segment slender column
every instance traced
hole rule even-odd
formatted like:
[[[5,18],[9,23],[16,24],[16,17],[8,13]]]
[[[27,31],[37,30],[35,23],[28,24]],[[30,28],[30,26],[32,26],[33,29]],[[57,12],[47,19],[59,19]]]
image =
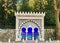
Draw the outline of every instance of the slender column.
[[[21,41],[21,28],[20,30],[20,37],[19,37]]]
[[[34,41],[34,37],[32,37],[33,42]]]
[[[27,32],[28,32],[26,28],[26,41],[27,39]]]
[[[32,40],[34,40],[34,28],[32,28],[32,37],[33,35]]]
[[[24,43],[24,39],[23,38],[23,43]]]
[[[27,31],[26,33],[26,41],[27,39]]]
[[[39,32],[39,38],[38,36],[39,40],[41,40],[40,34],[41,36],[40,31],[39,29],[38,34]]]
[[[37,38],[35,43],[39,43],[38,42]]]

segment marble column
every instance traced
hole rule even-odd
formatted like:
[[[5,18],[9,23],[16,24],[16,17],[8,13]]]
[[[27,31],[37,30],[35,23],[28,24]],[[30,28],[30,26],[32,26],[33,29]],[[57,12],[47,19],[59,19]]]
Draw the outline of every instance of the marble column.
[[[26,28],[26,41],[27,39],[27,32],[28,32]]]
[[[34,42],[34,28],[32,28],[32,39]]]

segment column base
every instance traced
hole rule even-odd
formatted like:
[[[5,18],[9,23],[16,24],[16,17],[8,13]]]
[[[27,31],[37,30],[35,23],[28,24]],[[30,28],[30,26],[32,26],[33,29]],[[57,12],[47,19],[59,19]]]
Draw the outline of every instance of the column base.
[[[23,40],[17,39],[14,41],[21,41]]]

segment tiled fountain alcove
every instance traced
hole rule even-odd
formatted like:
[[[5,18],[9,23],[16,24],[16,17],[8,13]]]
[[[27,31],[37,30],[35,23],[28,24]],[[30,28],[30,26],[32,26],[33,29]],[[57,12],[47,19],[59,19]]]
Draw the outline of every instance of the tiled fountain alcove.
[[[37,40],[44,41],[44,19],[45,13],[41,12],[43,13],[37,12],[18,12],[20,13],[16,12],[15,14],[16,18],[16,41],[27,40]]]

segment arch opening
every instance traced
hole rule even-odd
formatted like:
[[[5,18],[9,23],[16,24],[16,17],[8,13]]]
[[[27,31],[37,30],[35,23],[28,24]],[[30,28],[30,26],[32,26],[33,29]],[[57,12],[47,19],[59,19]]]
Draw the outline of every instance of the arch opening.
[[[32,33],[32,27],[28,27],[27,38],[28,40],[32,40],[32,36],[33,38]]]
[[[26,28],[24,26],[22,29],[21,36],[21,40],[24,40],[22,39],[26,40]]]
[[[21,30],[22,31],[21,34],[21,40],[24,40],[22,39],[27,40],[25,39],[29,40],[36,40],[37,39],[38,41],[39,37],[39,29],[38,25],[34,22],[30,21],[26,22],[20,27],[22,27]],[[28,23],[29,23],[29,24],[28,25]],[[34,38],[35,39],[33,39],[33,38]]]
[[[38,39],[39,34],[38,29],[36,26],[34,29],[34,40]]]

